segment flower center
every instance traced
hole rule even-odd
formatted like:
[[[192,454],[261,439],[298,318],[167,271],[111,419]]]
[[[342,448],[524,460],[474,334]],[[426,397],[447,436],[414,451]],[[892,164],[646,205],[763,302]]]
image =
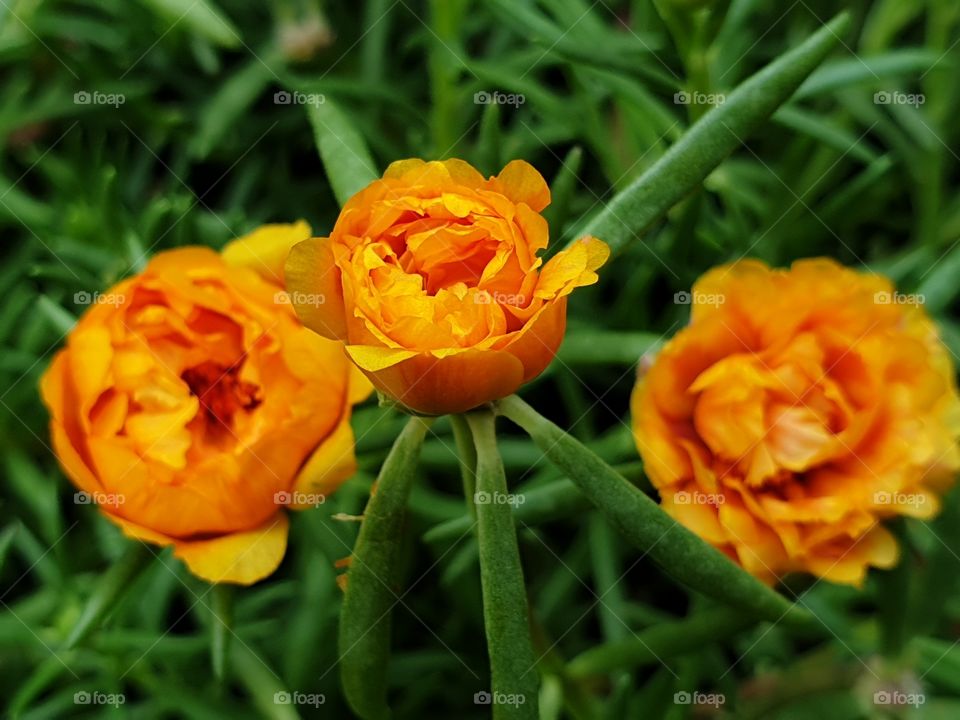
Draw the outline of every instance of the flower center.
[[[486,267],[494,258],[500,243],[491,236],[489,228],[477,223],[472,219],[437,217],[419,215],[407,222],[396,225],[387,234],[388,244],[397,257],[397,263],[405,273],[418,274],[423,277],[427,295],[436,295],[439,290],[460,283],[472,287],[477,285]]]
[[[211,361],[207,361],[183,371],[181,377],[188,386],[192,395],[196,396],[209,421],[229,428],[235,413],[240,410],[249,411],[254,409],[262,402],[259,385],[239,379],[240,363],[227,367]]]

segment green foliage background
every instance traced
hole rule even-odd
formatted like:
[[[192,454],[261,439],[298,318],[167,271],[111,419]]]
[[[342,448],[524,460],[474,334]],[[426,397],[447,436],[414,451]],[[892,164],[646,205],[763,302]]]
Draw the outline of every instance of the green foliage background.
[[[333,515],[362,513],[373,477],[404,420],[390,411],[366,406],[355,417],[361,472],[322,508],[294,515],[288,555],[275,577],[235,594],[225,681],[216,680],[211,665],[212,616],[224,599],[162,551],[101,629],[69,651],[63,643],[104,573],[131,545],[89,507],[78,505],[50,450],[37,381],[82,307],[75,294],[103,291],[161,249],[196,243],[216,247],[266,221],[308,219],[319,234],[331,227],[339,205],[318,156],[305,105],[277,103],[277,91],[324,95],[324,113],[338,106],[380,169],[396,158],[463,157],[490,174],[514,157],[529,160],[553,183],[552,243],[569,240],[615,194],[652,165],[707,107],[675,102],[675,92],[722,94],[820,28],[839,8],[826,0],[778,3],[755,0],[371,0],[350,3],[159,0],[3,0],[0,4],[0,225],[4,238],[0,280],[0,463],[0,693],[7,715],[22,717],[348,717],[336,669],[337,560],[349,554],[358,525]],[[954,0],[850,0],[854,29],[792,99],[692,194],[623,251],[594,287],[575,294],[567,342],[550,370],[523,393],[529,401],[639,483],[644,482],[628,427],[627,404],[637,358],[684,323],[689,308],[672,300],[709,267],[747,255],[781,265],[800,257],[824,255],[891,275],[902,291],[923,293],[953,353],[960,353],[956,306],[960,285],[960,155],[960,5]],[[882,681],[923,689],[927,702],[901,716],[960,718],[959,539],[955,502],[937,521],[898,526],[906,547],[901,569],[874,574],[862,592],[800,578],[790,587],[821,620],[804,632],[728,614],[677,587],[575,497],[542,523],[520,526],[520,542],[543,681],[543,718],[682,718],[692,707],[674,704],[674,692],[696,689],[726,694],[720,713],[735,718],[867,718],[883,710],[869,702]],[[441,419],[430,431],[410,505],[388,683],[397,718],[485,717],[472,695],[489,687],[476,544],[470,533],[423,539],[430,528],[466,514],[450,423]],[[594,646],[663,628],[648,661],[597,676],[572,678],[564,663]],[[529,441],[504,424],[500,444],[511,487],[525,492],[561,477]],[[75,705],[74,692],[124,692],[122,709]],[[274,704],[275,691],[324,693],[320,708]],[[477,104],[474,93],[522,94],[522,105]],[[124,95],[118,106],[76,102],[77,92]],[[708,631],[693,645],[689,628],[664,625],[690,615]],[[923,96],[915,105],[877,102],[896,93]]]

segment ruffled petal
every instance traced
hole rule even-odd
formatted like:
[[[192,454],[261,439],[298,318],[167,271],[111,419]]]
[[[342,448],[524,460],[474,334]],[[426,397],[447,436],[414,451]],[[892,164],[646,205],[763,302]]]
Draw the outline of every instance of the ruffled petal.
[[[311,237],[311,228],[307,222],[301,220],[291,224],[269,224],[261,226],[250,233],[227,244],[222,251],[223,258],[229,265],[250,268],[257,272],[269,282],[284,287],[284,280],[286,259],[294,245]]]

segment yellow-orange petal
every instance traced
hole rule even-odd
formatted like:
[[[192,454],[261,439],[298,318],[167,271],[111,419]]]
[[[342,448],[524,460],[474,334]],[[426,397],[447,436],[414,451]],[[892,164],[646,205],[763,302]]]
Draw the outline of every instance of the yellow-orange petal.
[[[293,486],[294,496],[291,506],[295,508],[308,507],[324,500],[310,500],[311,496],[328,496],[357,471],[357,467],[354,449],[354,434],[348,418],[346,416],[308,459],[298,475]]]
[[[303,220],[288,224],[268,224],[260,226],[248,234],[230,242],[222,250],[223,258],[229,265],[253,269],[269,282],[283,287],[284,281],[286,258],[294,245],[311,237],[312,232],[309,224]]]
[[[349,357],[360,369],[369,373],[376,372],[389,368],[403,361],[419,355],[417,351],[398,348],[391,348],[367,345],[347,345],[345,349]]]
[[[422,168],[427,162],[419,158],[408,158],[406,159],[396,160],[389,164],[383,174],[383,179],[393,178],[398,179],[403,177],[410,172]]]
[[[566,322],[566,296],[545,302],[543,307],[529,319],[522,329],[513,334],[508,344],[494,347],[506,351],[518,358],[524,367],[523,383],[528,382],[543,372],[553,359],[564,337]]]
[[[313,238],[298,243],[291,249],[285,265],[286,283],[291,300],[299,318],[305,326],[329,339],[344,341],[348,338],[340,271],[336,264],[330,243],[329,238]]]
[[[549,188],[543,177],[532,165],[522,160],[513,160],[506,165],[496,177],[499,182],[505,195],[514,202],[527,204],[534,211],[539,212],[550,204],[551,196]]]
[[[364,373],[354,364],[350,362],[348,372],[348,393],[347,402],[351,405],[356,405],[366,400],[374,390],[373,386]]]
[[[585,236],[549,260],[542,268],[534,296],[546,299],[567,295],[578,287],[594,284],[598,279],[596,272],[610,257],[610,247],[602,241],[591,236]]]
[[[454,181],[469,188],[476,188],[481,186],[485,181],[483,175],[467,162],[456,158],[439,161]]]
[[[506,351],[465,349],[438,358],[428,352],[418,354],[378,370],[365,372],[375,387],[404,406],[422,414],[435,415],[464,412],[496,399],[508,396],[517,390],[523,382],[524,368],[519,359]]]
[[[104,487],[85,462],[70,440],[61,422],[54,420],[50,424],[50,430],[53,449],[67,475],[78,488],[89,493],[104,492]]]
[[[162,546],[173,545],[175,556],[183,560],[193,574],[212,583],[227,583],[243,585],[250,585],[272,574],[280,564],[285,553],[289,523],[285,513],[279,512],[258,528],[200,540],[188,540],[170,537],[108,513],[104,513],[109,519],[118,525],[127,537]]]
[[[195,575],[210,582],[250,585],[272,574],[281,563],[286,550],[289,522],[286,515],[281,512],[255,530],[240,532],[200,541],[175,541],[174,554],[183,560]]]
[[[895,566],[899,558],[899,547],[895,538],[883,525],[878,525],[860,538],[851,541],[851,545],[840,550],[837,558],[830,555],[816,555],[807,559],[806,569],[820,577],[836,583],[847,584],[861,587],[866,578],[868,567],[887,569]]]

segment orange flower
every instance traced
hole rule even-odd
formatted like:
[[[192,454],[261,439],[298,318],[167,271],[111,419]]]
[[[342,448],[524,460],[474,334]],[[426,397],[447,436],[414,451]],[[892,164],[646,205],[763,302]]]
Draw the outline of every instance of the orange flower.
[[[298,243],[288,258],[287,271],[292,298],[303,323],[326,337],[345,341],[347,353],[380,391],[414,411],[429,414],[459,413],[510,394],[544,370],[564,337],[567,295],[576,288],[597,282],[596,272],[609,256],[607,245],[592,237],[584,238],[545,263],[538,255],[548,244],[548,227],[540,213],[550,202],[550,192],[542,177],[527,162],[512,161],[495,177],[486,179],[464,161],[426,162],[414,159],[392,163],[385,175],[347,201],[329,237]],[[308,302],[318,296],[324,303]]]
[[[282,508],[317,504],[354,471],[353,437],[349,422],[351,407],[369,392],[369,384],[347,361],[339,347],[304,328],[298,321],[281,286],[282,259],[292,243],[310,236],[308,225],[267,226],[227,247],[223,255],[197,246],[158,254],[142,273],[97,296],[42,379],[42,394],[51,416],[51,433],[55,450],[68,476],[80,490],[75,499],[94,503],[131,538],[171,546],[195,575],[213,582],[252,583],[274,572],[285,552],[288,522]]]
[[[939,511],[939,497],[959,467],[960,408],[951,361],[918,297],[898,295],[886,278],[856,273],[824,258],[796,262],[790,270],[773,270],[754,260],[708,271],[693,288],[691,324],[672,339],[637,385],[632,400],[634,432],[650,479],[659,490],[665,510],[755,575],[770,582],[790,571],[805,571],[836,582],[860,585],[869,566],[890,567],[898,560],[897,541],[879,522],[896,514],[927,518]]]

